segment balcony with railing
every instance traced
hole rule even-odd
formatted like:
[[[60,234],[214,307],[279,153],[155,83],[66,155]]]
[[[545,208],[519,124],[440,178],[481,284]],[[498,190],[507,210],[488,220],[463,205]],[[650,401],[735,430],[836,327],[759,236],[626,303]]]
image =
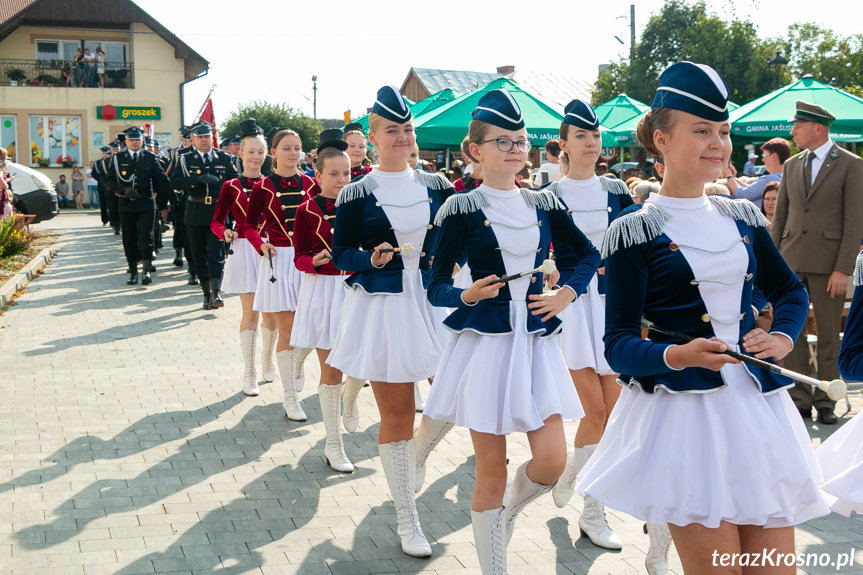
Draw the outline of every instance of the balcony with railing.
[[[104,88],[134,89],[134,64],[117,62],[91,63],[77,64],[71,61],[57,60],[36,60],[0,59],[0,86],[36,87],[41,86],[79,88],[102,88],[98,72],[100,66],[104,66]]]

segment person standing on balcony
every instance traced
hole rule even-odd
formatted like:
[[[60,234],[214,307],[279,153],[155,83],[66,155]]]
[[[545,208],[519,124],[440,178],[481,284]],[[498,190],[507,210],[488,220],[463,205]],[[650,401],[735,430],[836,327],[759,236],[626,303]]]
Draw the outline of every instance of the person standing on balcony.
[[[74,85],[78,87],[83,86],[84,77],[84,63],[83,54],[81,50],[77,49],[74,57],[72,66],[74,73]]]
[[[92,87],[95,74],[95,63],[96,59],[94,54],[89,49],[85,49],[83,57],[85,66],[84,71],[84,83],[86,87]]]
[[[101,48],[96,48],[96,73],[99,79],[100,87],[104,89],[104,84],[105,64],[107,60],[105,53],[103,52]]]

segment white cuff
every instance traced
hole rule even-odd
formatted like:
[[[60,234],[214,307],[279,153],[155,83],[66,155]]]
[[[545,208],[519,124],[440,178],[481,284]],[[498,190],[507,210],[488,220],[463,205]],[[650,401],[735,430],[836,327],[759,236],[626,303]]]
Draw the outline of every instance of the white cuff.
[[[381,269],[387,264],[385,263],[381,264],[383,265],[378,266],[373,263],[372,254],[370,254],[370,262],[373,267],[377,269]]]
[[[459,297],[462,302],[463,303],[467,306],[473,307],[472,306],[477,306],[478,301],[473,303],[469,303],[465,301],[463,297],[467,290],[462,290],[462,291]]]
[[[670,349],[677,346],[677,344],[669,344],[663,351],[663,360],[666,366],[670,369],[674,371],[681,371],[685,368],[675,368],[669,364],[667,358],[667,354]]]
[[[785,337],[790,341],[791,345],[791,349],[793,350],[795,341],[788,335],[782,332],[774,331],[776,332],[770,332],[769,335],[780,335]]]

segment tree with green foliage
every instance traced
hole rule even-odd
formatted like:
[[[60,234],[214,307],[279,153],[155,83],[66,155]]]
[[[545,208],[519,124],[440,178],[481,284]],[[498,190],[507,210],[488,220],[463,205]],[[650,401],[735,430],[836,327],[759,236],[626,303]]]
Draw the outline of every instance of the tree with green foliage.
[[[832,31],[810,23],[797,23],[790,26],[786,45],[787,53],[791,54],[789,66],[793,75],[798,78],[810,73],[815,79],[824,83],[833,82],[836,87],[859,95],[863,84],[863,34],[858,34],[845,38],[839,37]]]
[[[314,150],[318,144],[318,136],[323,128],[321,123],[290,107],[286,103],[276,104],[259,100],[250,102],[242,104],[234,111],[229,114],[224,124],[218,127],[220,138],[228,137],[240,134],[239,122],[249,118],[254,118],[265,134],[274,127],[290,128],[299,134],[302,141],[304,151]]]

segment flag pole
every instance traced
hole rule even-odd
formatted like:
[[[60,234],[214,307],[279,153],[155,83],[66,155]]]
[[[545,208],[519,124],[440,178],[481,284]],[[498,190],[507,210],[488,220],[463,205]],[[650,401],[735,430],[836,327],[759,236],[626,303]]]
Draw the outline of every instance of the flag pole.
[[[201,107],[197,113],[193,122],[194,123],[199,121],[208,101],[210,101],[212,94],[215,90],[217,86],[216,84],[212,84],[209,93]]]

